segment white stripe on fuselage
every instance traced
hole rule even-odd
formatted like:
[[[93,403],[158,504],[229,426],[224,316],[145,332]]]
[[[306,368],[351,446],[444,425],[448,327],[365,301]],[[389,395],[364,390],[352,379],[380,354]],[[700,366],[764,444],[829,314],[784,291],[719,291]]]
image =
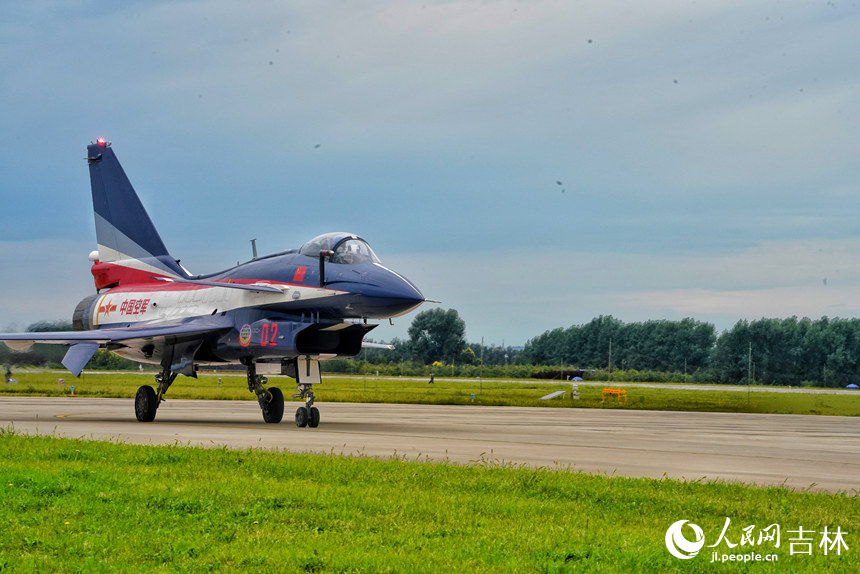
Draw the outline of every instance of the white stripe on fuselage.
[[[148,290],[141,284],[139,290],[129,291],[127,287],[119,288],[108,291],[100,298],[93,311],[92,325],[103,326],[156,321],[157,322],[209,315],[242,308],[283,303],[299,302],[346,294],[344,291],[292,285],[272,284],[284,289],[285,293],[256,292],[225,287],[209,287]]]

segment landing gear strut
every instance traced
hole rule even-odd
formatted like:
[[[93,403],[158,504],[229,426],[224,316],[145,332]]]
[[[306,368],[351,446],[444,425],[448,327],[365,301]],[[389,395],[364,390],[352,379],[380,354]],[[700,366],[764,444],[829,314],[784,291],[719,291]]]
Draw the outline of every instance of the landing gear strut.
[[[163,400],[164,395],[179,373],[165,369],[154,377],[157,384],[157,391],[150,386],[146,385],[140,387],[136,393],[135,402],[135,412],[137,420],[141,422],[151,422],[154,420],[158,407]]]
[[[307,427],[316,428],[320,422],[320,412],[314,405],[314,393],[312,389],[313,384],[320,384],[319,364],[318,359],[307,357],[301,357],[284,364],[285,374],[296,379],[298,393],[292,396],[304,400],[305,405],[297,409],[295,416],[296,425],[301,428]],[[282,421],[284,410],[284,396],[282,391],[275,387],[266,388],[267,378],[256,373],[256,364],[253,358],[242,359],[242,364],[247,368],[248,390],[256,395],[262,412],[264,421],[268,423],[278,423]]]
[[[293,395],[294,398],[305,399],[305,406],[297,409],[295,416],[295,422],[298,428],[310,427],[314,428],[318,427],[320,420],[320,414],[318,409],[313,406],[314,402],[314,394],[312,388],[312,384],[307,384],[299,382],[297,386],[298,393]]]
[[[284,373],[291,377],[296,379],[297,387],[297,393],[292,397],[304,400],[305,406],[297,408],[295,415],[295,422],[298,428],[310,427],[317,428],[320,422],[320,411],[313,406],[315,397],[312,389],[314,384],[321,384],[321,379],[318,358],[313,358],[309,356],[300,356],[284,365]]]
[[[242,360],[247,369],[247,379],[249,391],[256,394],[262,413],[264,422],[275,424],[281,422],[284,410],[284,397],[282,391],[276,387],[272,387],[268,389],[263,386],[268,382],[266,377],[256,374],[256,366],[253,359]]]

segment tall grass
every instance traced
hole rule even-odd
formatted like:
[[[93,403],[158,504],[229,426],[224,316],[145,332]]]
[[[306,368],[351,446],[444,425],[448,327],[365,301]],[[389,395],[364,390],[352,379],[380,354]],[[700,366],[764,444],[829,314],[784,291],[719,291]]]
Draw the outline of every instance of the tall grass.
[[[795,492],[782,488],[748,488],[740,485],[594,476],[569,471],[516,468],[495,460],[481,460],[471,467],[391,459],[382,461],[319,455],[299,455],[251,450],[204,449],[181,446],[149,446],[25,436],[6,430],[0,434],[0,572],[438,572],[449,571],[486,572],[623,572],[738,571],[738,564],[711,564],[708,550],[689,562],[669,556],[664,544],[666,530],[675,520],[688,519],[702,527],[711,543],[729,517],[736,528],[728,533],[737,540],[742,526],[780,524],[783,529],[843,530],[850,551],[825,556],[817,547],[811,556],[789,555],[785,533],[779,553],[779,572],[860,571],[860,509],[857,499],[841,495]],[[740,570],[774,572],[774,564],[745,564]]]

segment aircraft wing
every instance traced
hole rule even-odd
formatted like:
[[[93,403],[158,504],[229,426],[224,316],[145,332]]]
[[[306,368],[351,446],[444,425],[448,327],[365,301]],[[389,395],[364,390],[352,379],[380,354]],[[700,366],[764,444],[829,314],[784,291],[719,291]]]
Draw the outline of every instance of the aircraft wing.
[[[96,342],[102,344],[163,336],[205,334],[233,327],[233,321],[227,317],[213,316],[169,323],[145,324],[122,328],[109,328],[93,330],[78,331],[38,332],[14,333],[0,333],[0,340],[12,349],[19,350],[25,350],[34,343],[61,344],[74,344],[82,342]]]
[[[22,351],[37,343],[71,345],[62,362],[62,364],[77,377],[83,368],[99,347],[103,347],[113,343],[120,343],[126,346],[135,346],[135,342],[139,342],[141,346],[149,341],[166,337],[179,337],[193,339],[233,328],[233,323],[230,318],[218,316],[210,316],[169,323],[145,324],[124,328],[111,328],[82,331],[0,333],[0,340],[14,350]]]

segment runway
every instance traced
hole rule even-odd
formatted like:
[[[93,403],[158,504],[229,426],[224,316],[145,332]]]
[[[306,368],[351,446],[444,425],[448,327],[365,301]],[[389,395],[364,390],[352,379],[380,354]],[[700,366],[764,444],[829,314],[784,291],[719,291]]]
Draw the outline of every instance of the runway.
[[[297,403],[287,403],[284,421],[276,426],[263,423],[256,401],[170,400],[161,405],[154,423],[136,422],[131,399],[0,397],[0,426],[22,432],[147,444],[182,444],[211,447],[257,448],[420,460],[443,460],[465,464],[510,464],[570,469],[592,473],[638,477],[720,480],[762,485],[785,485],[795,489],[860,494],[860,418],[794,415],[671,412],[554,408],[318,403],[323,419],[318,429],[297,429],[291,419]]]

